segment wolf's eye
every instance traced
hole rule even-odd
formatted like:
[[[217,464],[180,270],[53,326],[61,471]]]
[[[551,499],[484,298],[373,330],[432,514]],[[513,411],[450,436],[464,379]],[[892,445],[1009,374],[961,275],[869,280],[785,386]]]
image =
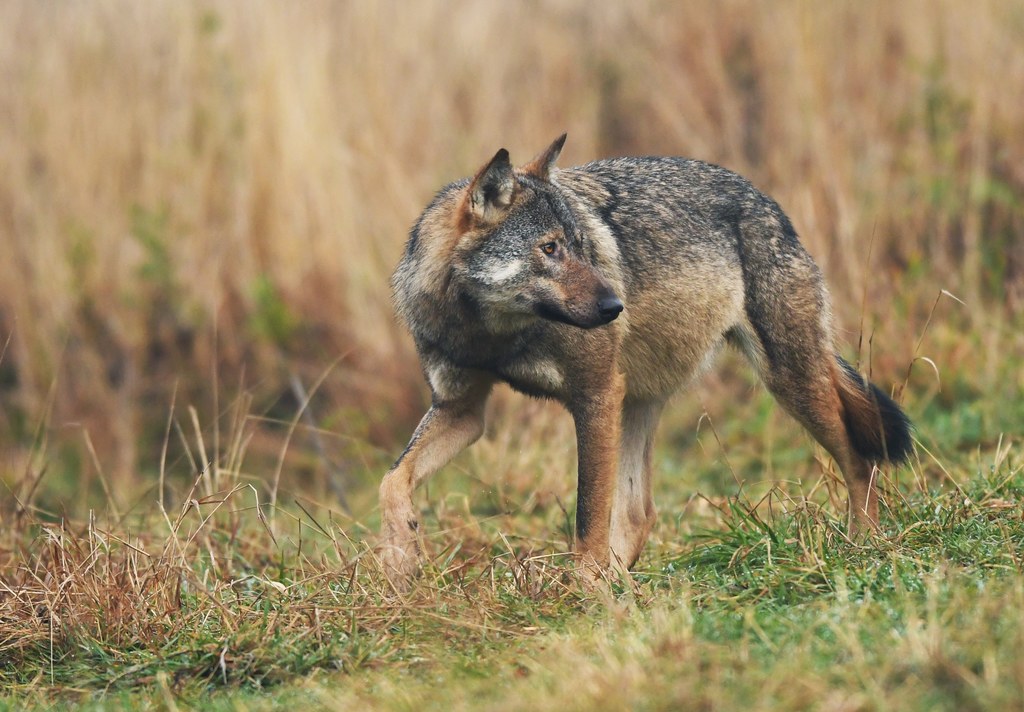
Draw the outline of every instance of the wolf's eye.
[[[552,255],[556,252],[557,248],[557,244],[554,242],[549,242],[541,246],[541,250],[547,255]]]

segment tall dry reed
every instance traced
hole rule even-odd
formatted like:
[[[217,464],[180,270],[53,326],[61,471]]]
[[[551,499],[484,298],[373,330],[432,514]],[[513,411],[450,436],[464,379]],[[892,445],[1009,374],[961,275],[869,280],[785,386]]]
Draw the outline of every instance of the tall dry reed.
[[[425,399],[410,342],[394,324],[386,281],[411,223],[437,187],[472,171],[502,145],[523,161],[564,130],[570,133],[563,164],[628,153],[680,154],[717,162],[741,172],[779,200],[830,278],[847,342],[854,342],[861,314],[904,364],[940,287],[966,300],[965,323],[975,329],[997,322],[1024,301],[1024,10],[1015,2],[660,3],[530,2],[336,2],[260,3],[101,0],[70,4],[17,0],[0,4],[0,344],[10,341],[0,360],[0,469],[10,479],[51,462],[131,485],[156,468],[172,399],[182,420],[190,404],[211,424],[243,393],[255,398],[254,448],[273,455],[300,399],[289,386],[296,378],[307,388],[324,375],[311,409],[342,460],[357,464],[380,457],[361,443],[395,444],[416,417]]]

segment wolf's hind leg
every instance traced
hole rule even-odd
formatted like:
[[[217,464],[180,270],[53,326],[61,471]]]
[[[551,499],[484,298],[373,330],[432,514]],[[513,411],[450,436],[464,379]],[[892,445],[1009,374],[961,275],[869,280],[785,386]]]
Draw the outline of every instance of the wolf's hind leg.
[[[835,357],[831,351],[831,344],[817,315],[801,319],[802,314],[791,312],[780,323],[788,323],[785,333],[788,338],[778,338],[765,348],[749,327],[737,327],[729,336],[748,356],[769,390],[784,409],[806,428],[839,465],[848,491],[848,521],[850,536],[856,536],[878,528],[878,498],[874,480],[875,470],[871,462],[858,453],[852,441],[844,417],[844,405],[837,387],[834,372]],[[762,329],[760,334],[771,334],[769,330]]]
[[[387,575],[397,587],[406,588],[419,567],[420,535],[418,518],[411,496],[418,485],[450,461],[455,455],[478,439],[484,430],[484,407],[491,388],[490,382],[482,382],[470,388],[458,399],[434,404],[424,416],[404,452],[382,481],[379,490],[382,524],[381,556]]]
[[[620,452],[615,495],[612,510],[610,541],[612,565],[624,569],[632,567],[638,559],[656,519],[656,514],[652,493],[652,452],[655,432],[663,407],[662,401],[638,401],[626,400],[623,405]]]
[[[830,375],[820,373],[816,369],[803,378],[797,378],[790,372],[781,377],[773,375],[768,387],[787,411],[794,416],[829,453],[840,467],[848,493],[848,530],[851,537],[857,537],[878,528],[878,497],[876,483],[877,472],[872,463],[857,452],[851,440],[843,415],[843,403]],[[827,367],[831,355],[822,355],[823,366]]]

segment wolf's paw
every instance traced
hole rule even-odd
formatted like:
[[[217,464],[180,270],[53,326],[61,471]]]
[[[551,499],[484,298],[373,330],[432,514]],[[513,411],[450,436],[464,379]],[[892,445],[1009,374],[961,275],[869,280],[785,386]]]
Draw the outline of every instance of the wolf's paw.
[[[588,594],[595,594],[601,598],[610,597],[612,591],[611,584],[613,573],[608,567],[598,564],[593,557],[586,555],[578,555],[571,570],[572,578],[581,591]]]
[[[411,588],[413,580],[420,571],[420,558],[418,542],[413,538],[398,539],[388,536],[382,543],[379,550],[379,557],[383,571],[394,588],[401,593],[407,592]]]
[[[861,512],[857,512],[848,519],[847,538],[853,543],[861,545],[869,544],[874,541],[880,538],[884,538],[884,534],[878,524],[869,517]]]

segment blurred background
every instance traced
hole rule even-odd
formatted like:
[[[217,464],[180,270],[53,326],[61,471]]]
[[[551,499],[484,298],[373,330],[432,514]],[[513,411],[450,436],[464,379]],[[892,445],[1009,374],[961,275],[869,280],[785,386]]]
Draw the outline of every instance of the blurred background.
[[[265,491],[298,493],[332,508],[347,500],[358,517],[372,510],[377,479],[400,451],[429,400],[410,340],[394,320],[387,283],[412,223],[439,186],[472,173],[503,145],[520,164],[568,130],[562,166],[624,154],[674,154],[716,162],[745,175],[782,205],[831,283],[842,352],[904,401],[928,450],[914,476],[941,478],[942,461],[1024,433],[1024,5],[1013,0],[890,2],[595,2],[591,0],[253,3],[182,0],[51,2],[8,0],[0,9],[0,499],[58,514],[113,504],[122,511],[156,500],[161,479],[168,497],[183,497],[201,470],[212,492],[222,470]],[[735,358],[726,356],[721,367],[671,409],[662,428],[661,468],[689,472],[695,485],[713,491],[735,478],[815,478],[823,460]],[[481,501],[524,509],[573,496],[572,422],[557,408],[503,392],[494,400],[490,431],[454,468]]]

